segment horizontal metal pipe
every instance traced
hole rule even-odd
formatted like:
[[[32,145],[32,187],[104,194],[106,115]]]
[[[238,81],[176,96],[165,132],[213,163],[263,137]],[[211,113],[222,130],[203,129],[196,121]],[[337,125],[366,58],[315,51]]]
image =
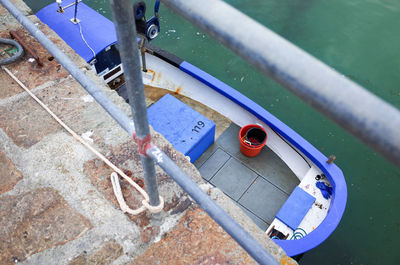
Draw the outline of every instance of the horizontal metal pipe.
[[[121,127],[131,135],[133,134],[134,128],[132,120],[126,115],[110,100],[107,97],[75,64],[50,40],[20,11],[8,0],[0,0],[0,3],[28,30],[49,52],[83,87],[117,122]]]
[[[287,88],[296,95],[327,116],[395,164],[400,167],[400,111],[342,75],[257,22],[220,0],[161,0],[167,6],[212,36],[260,70]]]
[[[171,159],[157,147],[154,146],[147,151],[148,156],[152,158],[163,170],[181,186],[183,190],[189,194],[208,214],[212,218],[246,251],[260,264],[279,264],[277,260],[249,234],[230,216],[219,206],[205,193],[199,188],[197,184],[188,177]]]

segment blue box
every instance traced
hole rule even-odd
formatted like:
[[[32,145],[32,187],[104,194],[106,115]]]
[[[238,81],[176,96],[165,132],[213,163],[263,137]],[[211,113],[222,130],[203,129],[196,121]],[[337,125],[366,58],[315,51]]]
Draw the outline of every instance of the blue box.
[[[190,157],[192,163],[196,161],[214,141],[215,131],[215,123],[189,107],[174,97],[168,94],[167,94],[148,108],[148,114],[149,122],[155,130],[163,135],[174,147],[177,150],[185,155]]]

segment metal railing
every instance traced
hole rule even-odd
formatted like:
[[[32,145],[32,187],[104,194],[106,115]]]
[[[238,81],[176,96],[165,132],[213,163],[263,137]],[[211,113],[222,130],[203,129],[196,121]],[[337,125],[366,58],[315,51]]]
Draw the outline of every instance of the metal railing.
[[[150,205],[156,206],[160,203],[159,198],[155,173],[154,161],[146,154],[147,149],[151,147],[151,141],[144,90],[140,60],[138,54],[138,48],[136,32],[136,27],[131,5],[129,1],[110,0],[111,7],[113,12],[114,23],[116,30],[121,60],[124,70],[124,74],[129,102],[131,109],[136,130],[134,137],[137,142],[145,177],[146,187],[150,200]]]
[[[57,46],[53,43],[24,15],[8,0],[0,0],[3,6],[34,36],[82,86],[117,122],[128,134],[133,136],[138,144],[139,151],[145,173],[146,188],[150,198],[150,204],[154,206],[158,205],[158,193],[153,160],[195,200],[220,226],[260,264],[279,264],[276,259],[238,224],[219,206],[205,193],[161,150],[150,143],[149,132],[144,96],[144,89],[142,81],[139,57],[137,52],[137,47],[136,38],[135,27],[131,5],[129,0],[110,0],[114,15],[117,34],[119,39],[120,51],[125,72],[128,92],[135,125],[131,121],[128,116],[119,109]]]
[[[392,162],[400,167],[400,111],[344,76],[268,29],[259,23],[220,0],[160,0],[167,6],[200,28],[247,61],[288,89],[303,100],[324,114]]]

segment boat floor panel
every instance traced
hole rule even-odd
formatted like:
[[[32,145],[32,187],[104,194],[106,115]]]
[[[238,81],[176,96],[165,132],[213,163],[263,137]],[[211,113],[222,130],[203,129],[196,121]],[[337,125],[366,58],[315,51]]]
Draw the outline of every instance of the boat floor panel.
[[[237,160],[231,157],[215,175],[211,178],[210,183],[218,187],[226,194],[234,200],[238,201],[246,191],[252,184],[258,176],[255,172],[245,166]],[[209,159],[206,163],[210,161]]]
[[[247,216],[249,216],[252,220],[258,227],[264,231],[268,231],[267,230],[270,225],[270,223],[268,223],[263,220],[256,215],[252,212],[240,204],[238,202],[237,204]]]
[[[229,154],[222,150],[223,149],[218,148],[204,164],[203,164],[199,170],[202,177],[208,181],[210,181],[212,177],[216,174],[216,172],[224,166],[224,165],[231,157]]]
[[[242,155],[240,151],[240,146],[238,138],[240,127],[232,123],[200,158],[194,163],[204,179],[220,189],[240,206],[246,213],[261,229],[265,230],[271,222],[294,188],[299,184],[299,180],[281,159],[272,151],[268,147],[264,147],[258,156],[252,158]]]
[[[271,223],[283,204],[284,204],[288,197],[288,195],[283,192],[267,181],[261,177],[258,177],[254,182],[242,196],[239,201],[239,203],[268,223]]]

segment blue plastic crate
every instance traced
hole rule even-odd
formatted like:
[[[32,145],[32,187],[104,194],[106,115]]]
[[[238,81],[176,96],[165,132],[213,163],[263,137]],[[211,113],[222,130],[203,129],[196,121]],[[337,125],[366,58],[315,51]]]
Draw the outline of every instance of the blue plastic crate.
[[[174,97],[168,94],[167,94],[148,108],[148,114],[149,122],[157,132],[161,133],[174,147],[177,150],[187,156],[189,156],[192,162],[196,161],[214,141],[215,131],[215,123],[189,107]]]

